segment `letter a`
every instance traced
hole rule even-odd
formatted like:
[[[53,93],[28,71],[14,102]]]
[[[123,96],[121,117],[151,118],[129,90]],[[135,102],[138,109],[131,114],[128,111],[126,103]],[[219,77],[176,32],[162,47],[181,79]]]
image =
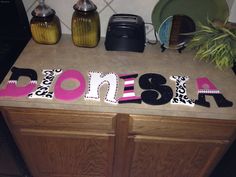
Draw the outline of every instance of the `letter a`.
[[[198,98],[199,99],[195,100],[195,104],[202,106],[209,107],[210,107],[210,103],[206,101],[205,96],[213,96],[216,103],[218,107],[232,107],[233,105],[233,103],[225,98],[216,87],[208,78],[204,77],[200,78],[197,78],[196,80],[196,84],[198,91]]]

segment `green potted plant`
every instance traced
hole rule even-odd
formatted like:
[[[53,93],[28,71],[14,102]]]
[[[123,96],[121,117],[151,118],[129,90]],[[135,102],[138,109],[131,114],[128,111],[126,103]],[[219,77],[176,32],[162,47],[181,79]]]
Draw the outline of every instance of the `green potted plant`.
[[[199,31],[198,29],[194,34],[192,40],[188,43],[188,48],[197,50],[196,51],[196,58],[203,60],[209,61],[215,64],[217,68],[222,69],[226,68],[230,68],[234,66],[236,62],[236,25],[229,22],[225,22],[217,21],[218,20],[212,21],[208,20],[208,25],[199,24],[198,27]]]

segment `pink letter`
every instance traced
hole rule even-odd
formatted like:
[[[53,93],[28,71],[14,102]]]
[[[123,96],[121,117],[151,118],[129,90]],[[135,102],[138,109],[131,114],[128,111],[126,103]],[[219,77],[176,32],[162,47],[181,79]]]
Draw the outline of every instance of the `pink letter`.
[[[63,72],[59,77],[55,85],[54,90],[54,95],[56,99],[70,101],[68,100],[73,100],[81,97],[85,90],[85,86],[86,82],[83,76],[79,71],[73,70],[68,70],[64,72]],[[63,89],[61,85],[66,80],[72,80],[80,83],[80,85],[76,88],[72,90]]]
[[[6,88],[2,90],[0,90],[0,97],[3,96],[15,97],[19,97],[26,96],[36,88],[37,84],[37,74],[35,70],[30,69],[18,68],[14,67],[11,69],[12,73],[12,74],[9,81],[8,82]],[[17,82],[20,76],[25,76],[30,78],[31,79],[30,83],[26,85],[21,87],[17,86]]]
[[[210,107],[210,102],[207,102],[205,97],[208,96],[213,96],[216,103],[218,107],[232,107],[233,105],[233,103],[225,98],[216,87],[208,78],[204,77],[200,78],[198,78],[197,77],[196,82],[198,93],[198,98],[199,99],[195,100],[195,104],[206,107]]]
[[[118,76],[120,77],[120,78],[124,80],[124,90],[123,95],[120,99],[119,97],[119,104],[126,103],[136,103],[141,104],[142,101],[140,96],[136,96],[134,90],[134,85],[135,81],[134,83],[135,78],[139,77],[138,76],[138,74],[123,74]]]

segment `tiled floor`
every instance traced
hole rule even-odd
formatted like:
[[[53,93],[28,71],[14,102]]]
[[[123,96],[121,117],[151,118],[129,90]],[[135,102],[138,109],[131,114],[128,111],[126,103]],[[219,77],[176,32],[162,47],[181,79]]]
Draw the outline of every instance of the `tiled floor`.
[[[13,157],[7,144],[3,142],[4,141],[0,139],[0,177],[13,175],[16,176],[20,176],[20,174],[21,174]]]
[[[210,177],[236,177],[236,139],[229,149],[225,155],[219,163],[213,172]]]
[[[0,177],[27,177],[22,174],[26,174],[25,171],[25,167],[19,153],[13,143],[12,138],[11,138],[1,115],[0,116]]]
[[[13,157],[7,142],[8,141],[6,137],[2,134],[2,131],[0,131],[0,177],[4,176],[13,175],[17,176],[20,175],[20,172],[18,168],[14,158]]]

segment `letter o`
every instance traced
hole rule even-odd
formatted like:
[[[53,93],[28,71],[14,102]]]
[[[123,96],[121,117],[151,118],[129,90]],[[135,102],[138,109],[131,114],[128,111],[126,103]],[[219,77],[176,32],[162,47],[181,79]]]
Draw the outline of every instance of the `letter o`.
[[[79,71],[75,70],[68,70],[64,72],[58,77],[58,78],[54,88],[54,95],[56,99],[69,101],[72,100],[77,99],[81,97],[85,90],[86,81],[85,81],[84,77]],[[70,90],[65,89],[61,87],[62,83],[66,80],[75,80],[79,82],[80,84],[77,88]]]

